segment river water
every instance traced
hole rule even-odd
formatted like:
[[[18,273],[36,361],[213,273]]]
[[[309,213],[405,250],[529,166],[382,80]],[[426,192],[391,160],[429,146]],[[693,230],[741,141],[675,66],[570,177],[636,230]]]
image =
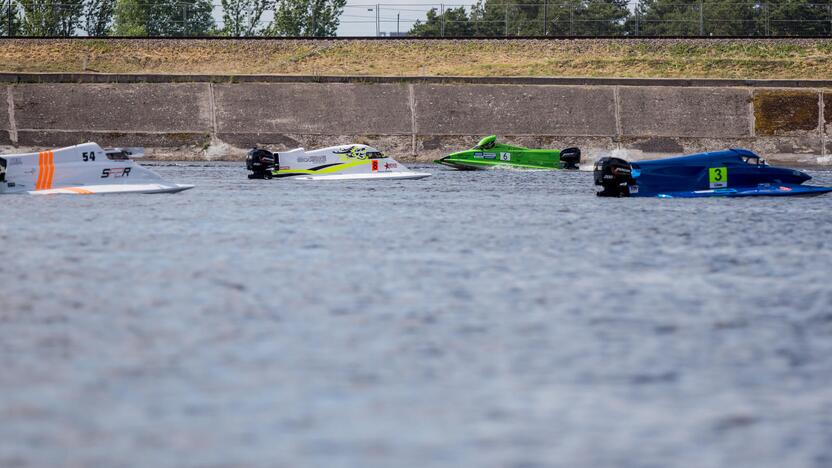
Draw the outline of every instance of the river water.
[[[177,196],[3,197],[0,231],[0,466],[157,467],[283,466],[288,467],[832,467],[832,196],[798,199],[676,200],[595,198],[591,173],[494,171],[471,173],[424,166],[435,175],[422,181],[329,183],[279,180],[249,181],[239,163],[155,166],[166,179],[198,186]],[[818,184],[832,185],[832,171],[810,171]]]

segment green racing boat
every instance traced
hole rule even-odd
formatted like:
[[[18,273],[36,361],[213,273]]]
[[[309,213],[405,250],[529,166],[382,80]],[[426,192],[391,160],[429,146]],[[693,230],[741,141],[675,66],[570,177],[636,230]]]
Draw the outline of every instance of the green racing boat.
[[[462,170],[490,169],[499,166],[504,166],[528,169],[554,170],[559,169],[578,169],[581,153],[578,148],[569,148],[561,150],[530,149],[523,147],[497,143],[495,134],[482,139],[474,148],[454,153],[434,161],[436,163]]]

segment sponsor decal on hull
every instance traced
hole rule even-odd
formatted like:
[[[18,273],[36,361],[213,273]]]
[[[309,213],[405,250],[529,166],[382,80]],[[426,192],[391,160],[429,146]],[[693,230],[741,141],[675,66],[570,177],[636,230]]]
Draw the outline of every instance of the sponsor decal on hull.
[[[315,163],[319,164],[327,162],[326,161],[326,156],[301,156],[296,159],[300,163]]]

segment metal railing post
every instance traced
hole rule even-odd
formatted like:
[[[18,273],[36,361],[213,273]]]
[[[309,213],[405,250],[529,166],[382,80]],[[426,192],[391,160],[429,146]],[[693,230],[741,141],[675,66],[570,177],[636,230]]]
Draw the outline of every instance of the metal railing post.
[[[188,34],[187,10],[188,6],[187,3],[183,3],[182,5],[183,19],[183,26],[182,33],[183,31],[183,36],[187,36]]]
[[[380,18],[379,9],[380,5],[376,4],[375,12],[376,14],[376,37],[379,37],[380,33]]]
[[[635,36],[639,36],[640,34],[640,9],[636,7],[635,14]]]
[[[828,5],[829,16],[830,26],[830,30],[829,35],[832,36],[832,4]]]
[[[508,21],[508,9],[509,5],[507,1],[504,1],[504,21],[505,25],[504,30],[504,36],[507,37],[508,35],[508,30],[509,26]]]
[[[764,32],[766,37],[770,36],[770,14],[768,2],[764,2],[762,6],[764,15],[764,25],[765,29]]]
[[[8,9],[7,13],[8,19],[8,25],[7,36],[9,37],[13,37],[13,28],[14,24],[13,17],[13,8],[12,4],[13,0],[8,0]]]
[[[544,0],[544,15],[543,24],[544,28],[543,32],[543,36],[547,36],[548,34],[548,0]]]
[[[570,6],[570,36],[574,36],[574,6]]]
[[[444,4],[440,4],[440,9],[441,17],[440,15],[441,20],[440,27],[440,37],[444,37],[445,33],[445,15]]]
[[[699,2],[699,34],[700,36],[704,36],[704,20],[703,5],[703,1],[701,0]]]

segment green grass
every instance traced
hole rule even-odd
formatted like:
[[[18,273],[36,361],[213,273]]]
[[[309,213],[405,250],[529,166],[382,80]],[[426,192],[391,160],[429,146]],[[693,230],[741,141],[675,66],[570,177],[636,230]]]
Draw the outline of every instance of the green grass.
[[[228,74],[450,76],[548,76],[633,77],[830,79],[832,75],[832,41],[811,39],[759,40],[692,39],[688,40],[520,40],[376,41],[358,40],[338,41],[280,40],[253,41],[249,40],[94,40],[0,40],[0,72],[60,72]]]

